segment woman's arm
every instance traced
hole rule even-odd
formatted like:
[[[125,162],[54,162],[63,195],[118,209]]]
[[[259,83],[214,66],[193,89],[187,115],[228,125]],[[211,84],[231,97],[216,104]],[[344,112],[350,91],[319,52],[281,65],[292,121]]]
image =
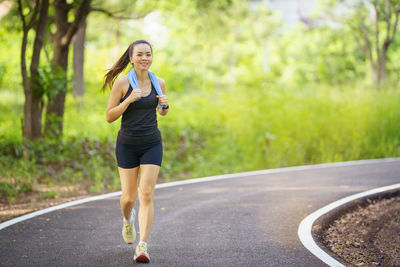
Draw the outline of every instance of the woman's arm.
[[[110,123],[118,119],[132,102],[134,102],[137,98],[141,97],[142,90],[138,89],[136,90],[132,90],[131,94],[123,101],[124,102],[119,103],[123,96],[123,88],[129,86],[129,82],[126,77],[121,77],[116,80],[113,86],[109,97],[108,104],[106,110],[106,120]]]
[[[163,94],[163,96],[157,96],[157,97],[159,101],[158,103],[161,105],[163,105],[164,109],[162,108],[157,108],[158,111],[160,115],[164,116],[168,113],[169,109],[165,109],[165,107],[169,107],[168,98],[166,94],[166,88],[165,83],[163,79],[157,77],[158,80]]]

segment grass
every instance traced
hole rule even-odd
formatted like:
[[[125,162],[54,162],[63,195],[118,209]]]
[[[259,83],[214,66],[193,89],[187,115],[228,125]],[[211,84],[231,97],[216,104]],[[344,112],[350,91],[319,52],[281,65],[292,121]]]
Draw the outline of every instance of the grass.
[[[377,91],[352,85],[333,87],[316,84],[300,88],[277,85],[250,87],[238,86],[231,89],[216,91],[211,89],[206,92],[168,93],[171,105],[170,115],[159,118],[159,126],[163,136],[165,153],[160,176],[167,181],[234,172],[317,163],[400,156],[400,89]],[[21,91],[0,90],[0,189],[1,197],[10,202],[18,202],[18,195],[35,191],[35,184],[82,185],[89,193],[120,189],[114,153],[114,145],[120,121],[109,124],[105,121],[104,111],[107,103],[108,93],[101,93],[98,85],[89,85],[83,100],[67,97],[64,127],[64,139],[61,143],[44,142],[32,143],[28,148],[33,160],[26,162],[21,159],[21,130],[20,124],[24,98]],[[56,198],[61,195],[57,192],[43,193],[46,198]]]

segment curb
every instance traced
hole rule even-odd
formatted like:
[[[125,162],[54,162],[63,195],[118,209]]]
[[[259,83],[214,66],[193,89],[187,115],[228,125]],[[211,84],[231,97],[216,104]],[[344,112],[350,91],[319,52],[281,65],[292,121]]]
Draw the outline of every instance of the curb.
[[[389,198],[400,194],[400,183],[378,188],[377,188],[345,197],[317,210],[306,217],[300,224],[298,230],[298,235],[302,243],[308,250],[322,261],[330,266],[346,266],[341,263],[349,264],[329,250],[322,242],[322,238],[321,235],[325,229],[327,229],[332,222],[343,214],[350,212],[360,206],[366,206],[370,200]]]
[[[334,209],[328,213],[323,215],[316,220],[313,225],[311,233],[313,238],[318,246],[322,249],[328,254],[332,257],[341,262],[345,264],[350,264],[330,250],[323,242],[322,235],[327,228],[337,219],[343,215],[354,211],[360,207],[365,207],[369,205],[369,201],[388,199],[393,197],[400,196],[400,187],[386,191],[362,197],[342,205]]]

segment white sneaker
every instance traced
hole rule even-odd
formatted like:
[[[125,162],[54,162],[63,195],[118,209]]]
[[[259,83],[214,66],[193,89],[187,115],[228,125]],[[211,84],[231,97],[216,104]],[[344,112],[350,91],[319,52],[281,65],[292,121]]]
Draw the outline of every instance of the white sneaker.
[[[135,242],[136,236],[135,228],[134,223],[136,215],[135,211],[133,208],[132,211],[131,217],[132,221],[131,223],[125,222],[123,222],[122,235],[124,240],[128,245],[132,245]]]
[[[134,261],[142,263],[148,263],[150,262],[150,258],[148,253],[147,251],[147,247],[144,243],[140,244],[136,247],[134,257]]]

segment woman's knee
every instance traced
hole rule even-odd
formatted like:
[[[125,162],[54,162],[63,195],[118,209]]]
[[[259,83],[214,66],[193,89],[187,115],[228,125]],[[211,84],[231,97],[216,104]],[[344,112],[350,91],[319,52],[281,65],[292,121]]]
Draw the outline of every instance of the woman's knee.
[[[154,193],[154,189],[148,186],[144,186],[139,188],[139,198],[141,202],[151,202],[153,199]]]
[[[124,206],[127,205],[133,205],[135,201],[136,197],[137,196],[123,195],[121,197],[121,202]]]

